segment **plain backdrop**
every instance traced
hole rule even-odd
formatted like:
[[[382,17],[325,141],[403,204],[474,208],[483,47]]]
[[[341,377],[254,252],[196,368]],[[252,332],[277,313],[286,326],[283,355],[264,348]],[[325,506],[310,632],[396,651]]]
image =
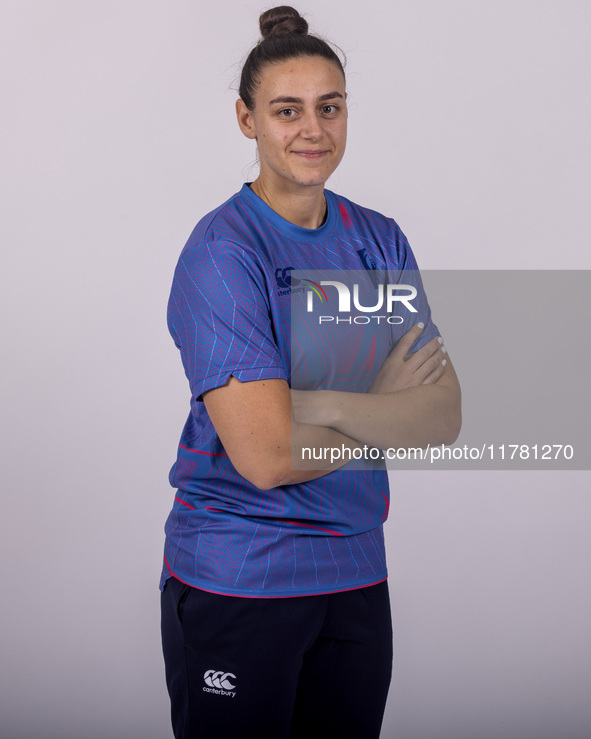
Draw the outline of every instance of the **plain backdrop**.
[[[196,221],[256,176],[255,150],[234,123],[234,104],[240,64],[258,37],[259,2],[179,0],[2,0],[0,32],[2,315],[2,565],[0,731],[2,739],[170,739],[168,709],[159,639],[158,589],[164,523],[174,495],[166,480],[188,409],[189,390],[164,320],[175,260]],[[347,55],[350,124],[348,154],[328,185],[355,201],[395,217],[409,238],[421,267],[431,269],[590,269],[590,4],[585,0],[364,0],[310,0],[298,6],[316,32],[336,42]],[[392,508],[387,530],[395,641],[394,675],[382,737],[398,739],[580,739],[591,736],[591,662],[589,573],[591,521],[588,472],[486,472],[392,473]],[[535,356],[505,357],[534,367],[553,346],[551,335]],[[580,324],[579,341],[589,340],[588,315],[564,317]],[[503,351],[498,337],[491,336],[488,352]],[[557,382],[568,382],[569,353]]]

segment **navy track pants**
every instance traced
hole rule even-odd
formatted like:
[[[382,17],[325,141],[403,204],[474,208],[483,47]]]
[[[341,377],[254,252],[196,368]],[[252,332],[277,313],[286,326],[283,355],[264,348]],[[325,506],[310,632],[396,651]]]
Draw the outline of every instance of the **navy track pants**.
[[[175,739],[378,739],[391,676],[392,658],[392,627],[387,583],[334,594],[284,598],[248,598],[220,595],[196,589],[170,577],[162,594],[162,638]]]

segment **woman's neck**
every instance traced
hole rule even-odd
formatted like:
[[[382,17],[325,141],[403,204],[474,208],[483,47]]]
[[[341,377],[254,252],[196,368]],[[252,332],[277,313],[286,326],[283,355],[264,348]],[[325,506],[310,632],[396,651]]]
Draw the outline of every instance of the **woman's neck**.
[[[311,187],[291,192],[278,191],[262,181],[259,176],[251,185],[251,189],[267,204],[284,219],[303,228],[314,229],[322,225],[326,218],[327,206],[323,186]]]

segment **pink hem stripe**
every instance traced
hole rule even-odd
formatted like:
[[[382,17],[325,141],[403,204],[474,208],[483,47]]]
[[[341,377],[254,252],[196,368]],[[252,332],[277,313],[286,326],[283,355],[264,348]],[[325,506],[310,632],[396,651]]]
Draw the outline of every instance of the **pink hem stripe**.
[[[373,583],[356,587],[345,588],[341,590],[323,592],[307,594],[279,595],[273,596],[247,595],[236,595],[214,591],[202,587],[194,586],[183,580],[172,572],[165,557],[165,562],[170,572],[170,575],[182,583],[199,590],[210,593],[230,597],[235,597],[255,599],[275,599],[284,598],[307,597],[311,597],[317,595],[328,595],[345,592],[349,592],[355,590],[373,586],[384,582],[388,579],[387,577]]]

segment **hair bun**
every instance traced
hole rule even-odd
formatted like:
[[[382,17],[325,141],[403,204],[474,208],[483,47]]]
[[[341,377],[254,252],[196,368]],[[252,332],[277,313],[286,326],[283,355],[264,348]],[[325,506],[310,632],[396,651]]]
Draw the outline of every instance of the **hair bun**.
[[[308,24],[305,19],[301,17],[297,10],[290,6],[279,6],[264,12],[260,17],[259,22],[261,33],[264,40],[272,37],[276,37],[286,35],[305,35],[308,31]]]

